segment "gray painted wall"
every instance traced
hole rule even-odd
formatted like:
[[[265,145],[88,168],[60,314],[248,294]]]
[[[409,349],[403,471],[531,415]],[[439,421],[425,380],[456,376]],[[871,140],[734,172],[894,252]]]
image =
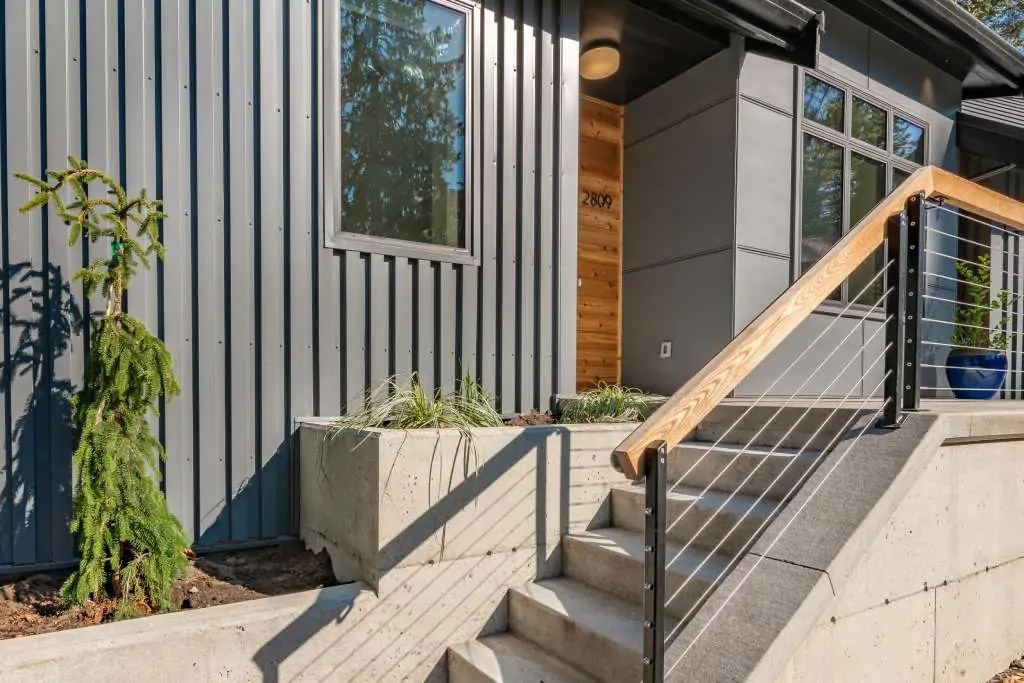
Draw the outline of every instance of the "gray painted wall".
[[[710,359],[730,339],[733,301],[734,189],[736,143],[736,75],[740,50],[732,49],[720,53],[625,107],[624,199],[623,242],[624,246],[622,370],[623,383],[669,394]],[[659,352],[662,341],[672,342],[672,358],[660,359]]]
[[[735,334],[792,283],[791,259],[796,227],[794,198],[796,147],[794,111],[800,70],[768,58],[747,54],[739,71],[739,151],[737,171],[737,249]],[[953,119],[960,105],[961,82],[824,2],[809,0],[808,5],[826,12],[826,31],[822,38],[820,70],[926,121],[929,129],[928,163],[955,170],[957,165]],[[884,347],[878,321],[857,322],[864,316],[852,311],[846,314],[848,321],[838,321],[801,361],[800,368],[812,369],[825,364],[802,390],[804,394],[856,395],[873,390],[882,378],[882,363],[872,366]],[[736,391],[737,395],[783,394],[797,390],[807,377],[806,372],[794,386],[788,378],[770,386],[804,349],[833,322],[839,309],[815,314]],[[950,263],[932,258],[931,270],[947,271]],[[847,341],[828,359],[844,337]]]
[[[295,534],[293,421],[297,416],[338,414],[353,397],[391,373],[418,370],[428,386],[452,387],[462,370],[478,375],[506,412],[547,406],[552,394],[574,386],[578,74],[576,0],[509,0],[485,5],[477,70],[477,199],[473,214],[483,233],[479,266],[324,249],[324,223],[334,212],[325,204],[323,126],[321,69],[321,1],[56,0],[5,3],[0,13],[3,79],[0,89],[0,253],[2,260],[0,358],[6,371],[0,384],[0,572],[67,561],[74,556],[69,533],[71,431],[67,423],[68,397],[81,377],[88,339],[70,326],[70,313],[96,311],[69,278],[83,260],[105,254],[105,245],[69,249],[64,228],[51,214],[19,216],[14,209],[29,193],[10,173],[60,167],[69,152],[110,171],[134,190],[144,186],[166,201],[166,262],[142,275],[129,292],[128,309],[160,332],[174,357],[184,394],[169,405],[157,427],[168,449],[165,484],[170,505],[200,544],[236,543]]]

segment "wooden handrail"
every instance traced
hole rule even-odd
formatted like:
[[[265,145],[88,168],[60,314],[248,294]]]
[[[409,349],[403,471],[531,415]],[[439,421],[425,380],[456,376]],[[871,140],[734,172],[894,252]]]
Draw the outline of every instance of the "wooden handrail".
[[[820,260],[755,319],[701,370],[652,414],[615,449],[614,458],[626,477],[636,480],[643,476],[642,456],[648,444],[661,440],[673,445],[681,441],[774,350],[883,243],[886,223],[890,216],[900,213],[911,196],[922,192],[929,198],[944,197],[967,212],[1024,231],[1024,204],[937,167],[925,167],[917,171],[863,219]]]

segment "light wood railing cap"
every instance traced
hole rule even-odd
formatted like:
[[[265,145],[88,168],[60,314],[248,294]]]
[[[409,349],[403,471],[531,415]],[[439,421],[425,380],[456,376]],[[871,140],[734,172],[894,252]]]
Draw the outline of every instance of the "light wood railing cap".
[[[925,167],[917,171],[868,214],[821,259],[730,342],[722,351],[662,405],[617,447],[612,457],[625,476],[635,480],[643,476],[643,452],[651,442],[663,440],[672,445],[679,443],[773,351],[883,243],[886,220],[903,210],[909,198],[921,193],[930,198],[944,197],[960,209],[998,223],[1024,231],[1024,204],[937,167]]]

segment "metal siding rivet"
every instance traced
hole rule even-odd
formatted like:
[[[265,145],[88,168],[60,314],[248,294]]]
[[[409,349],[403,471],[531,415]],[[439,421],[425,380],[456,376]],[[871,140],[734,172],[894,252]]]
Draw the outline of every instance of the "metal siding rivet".
[[[647,515],[651,515],[653,511],[651,507],[647,507],[646,509],[645,507],[645,514]]]
[[[645,583],[644,586],[644,590],[652,590],[653,588],[653,584],[649,583]]]
[[[643,664],[646,666],[650,666],[652,661],[650,657],[644,657],[643,660]]]
[[[644,551],[647,552],[653,552],[654,548],[650,545],[646,545],[644,548]]]

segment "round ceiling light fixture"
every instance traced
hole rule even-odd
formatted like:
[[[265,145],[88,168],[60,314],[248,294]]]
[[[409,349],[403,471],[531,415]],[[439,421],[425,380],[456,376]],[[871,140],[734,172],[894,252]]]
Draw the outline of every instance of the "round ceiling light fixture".
[[[618,71],[620,66],[620,53],[617,47],[610,45],[598,45],[588,49],[581,55],[579,65],[581,77],[588,80],[598,80],[610,77]]]

